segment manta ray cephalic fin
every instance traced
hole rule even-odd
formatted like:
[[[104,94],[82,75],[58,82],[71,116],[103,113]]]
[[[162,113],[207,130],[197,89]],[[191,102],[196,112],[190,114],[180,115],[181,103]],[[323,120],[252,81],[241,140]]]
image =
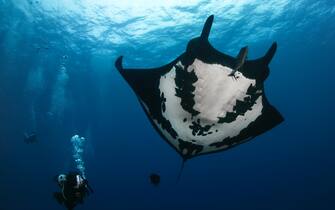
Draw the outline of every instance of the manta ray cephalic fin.
[[[214,15],[212,15],[208,17],[204,25],[200,38],[204,40],[208,40],[208,39],[212,25],[214,19]]]
[[[266,53],[261,59],[263,60],[263,64],[264,62],[267,66],[270,63],[276,51],[277,47],[277,43],[275,42],[273,42],[273,43],[269,49]]]

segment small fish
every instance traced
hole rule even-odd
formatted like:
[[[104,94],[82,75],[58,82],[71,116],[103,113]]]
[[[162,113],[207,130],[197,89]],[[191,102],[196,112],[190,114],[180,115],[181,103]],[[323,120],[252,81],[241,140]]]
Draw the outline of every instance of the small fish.
[[[160,176],[157,174],[153,173],[148,177],[150,178],[150,182],[155,186],[158,186],[160,183]]]

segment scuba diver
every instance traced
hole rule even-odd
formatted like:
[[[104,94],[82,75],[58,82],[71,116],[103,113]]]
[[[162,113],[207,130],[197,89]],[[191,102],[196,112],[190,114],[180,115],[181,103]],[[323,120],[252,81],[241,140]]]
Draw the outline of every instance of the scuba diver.
[[[68,210],[73,210],[75,206],[79,203],[83,204],[84,197],[90,194],[91,193],[93,193],[93,189],[88,185],[88,181],[82,176],[78,173],[74,172],[71,172],[66,175],[67,174],[61,174],[56,177],[56,180],[58,184],[61,189],[61,192],[56,192],[55,191],[54,196],[59,203],[66,206]]]

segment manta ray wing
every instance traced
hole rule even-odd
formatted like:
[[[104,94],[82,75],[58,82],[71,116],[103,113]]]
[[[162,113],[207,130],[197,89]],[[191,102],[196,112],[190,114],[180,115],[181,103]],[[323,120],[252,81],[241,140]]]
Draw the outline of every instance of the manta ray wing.
[[[226,150],[251,139],[271,129],[283,121],[283,117],[268,101],[264,92],[264,82],[269,74],[269,64],[275,53],[278,44],[273,44],[264,56],[255,60],[247,60],[247,47],[242,48],[236,58],[220,52],[209,43],[208,39],[214,16],[212,15],[207,19],[200,36],[189,41],[185,52],[168,64],[158,68],[148,69],[123,69],[121,56],[116,61],[115,66],[136,94],[145,112],[153,126],[160,134],[185,160],[198,155]]]

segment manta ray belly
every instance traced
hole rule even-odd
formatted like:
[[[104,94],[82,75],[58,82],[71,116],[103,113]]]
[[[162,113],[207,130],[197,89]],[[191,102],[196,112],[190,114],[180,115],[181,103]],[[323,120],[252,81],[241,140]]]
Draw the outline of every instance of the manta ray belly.
[[[229,75],[233,70],[225,66],[217,64],[207,64],[197,59],[195,59],[194,63],[188,67],[187,71],[189,72],[194,71],[198,79],[194,84],[195,89],[194,94],[194,100],[195,102],[194,109],[200,113],[197,117],[201,119],[205,122],[217,122],[218,117],[224,117],[227,112],[232,112],[233,108],[236,104],[236,100],[243,100],[246,95],[247,90],[250,85],[255,85],[255,80],[251,80],[246,78],[239,72],[235,72],[235,78]]]
[[[188,142],[202,147],[200,154],[222,149],[229,146],[224,144],[219,147],[210,145],[214,143],[238,136],[241,131],[260,116],[263,108],[262,101],[262,96],[257,97],[254,103],[243,113],[237,115],[234,109],[238,101],[243,101],[248,96],[247,92],[250,87],[255,85],[256,81],[247,78],[237,71],[234,77],[228,75],[233,71],[229,68],[218,64],[207,64],[196,58],[192,65],[185,69],[180,62],[167,73],[161,77],[159,85],[160,94],[164,96],[165,100],[165,108],[162,112],[163,117],[169,122],[178,135],[177,138],[170,136],[155,119],[154,122],[160,131],[173,146],[179,149],[180,140]],[[196,75],[197,80],[193,83],[194,89],[192,93],[194,104],[193,108],[198,114],[192,114],[182,106],[182,102],[183,98],[177,95],[176,72],[176,66],[182,67],[183,71],[192,72]],[[235,113],[236,119],[230,122],[220,122],[220,118],[226,117],[230,113]],[[184,154],[188,151],[179,151]]]

